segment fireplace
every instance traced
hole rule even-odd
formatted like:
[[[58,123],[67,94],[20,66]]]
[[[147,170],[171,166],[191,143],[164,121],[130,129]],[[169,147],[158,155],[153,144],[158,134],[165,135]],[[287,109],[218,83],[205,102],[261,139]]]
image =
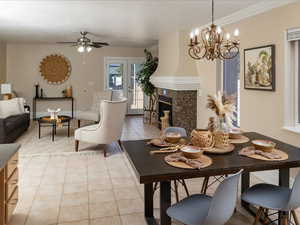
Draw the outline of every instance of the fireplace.
[[[168,111],[170,112],[169,117],[169,122],[170,126],[173,126],[172,113],[172,98],[164,95],[159,95],[158,98],[158,125],[160,130],[161,128],[161,117],[165,116],[164,115],[164,111]]]
[[[193,129],[195,129],[197,125],[197,90],[187,90],[181,91],[166,89],[158,88],[158,105],[157,109],[158,119],[158,125],[161,129],[160,117],[164,116],[163,111],[167,110],[170,111],[170,126],[182,127],[186,129],[189,134]]]

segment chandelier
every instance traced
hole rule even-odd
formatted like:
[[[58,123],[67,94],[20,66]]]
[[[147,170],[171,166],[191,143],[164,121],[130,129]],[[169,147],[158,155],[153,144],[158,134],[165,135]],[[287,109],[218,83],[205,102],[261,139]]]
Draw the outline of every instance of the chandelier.
[[[214,0],[212,0],[212,24],[206,28],[201,31],[197,28],[190,33],[189,54],[193,59],[200,60],[205,58],[212,61],[216,59],[220,59],[222,60],[227,59],[231,59],[239,54],[239,49],[240,41],[238,40],[239,32],[237,28],[233,34],[233,39],[230,33],[226,33],[223,28],[214,24]]]

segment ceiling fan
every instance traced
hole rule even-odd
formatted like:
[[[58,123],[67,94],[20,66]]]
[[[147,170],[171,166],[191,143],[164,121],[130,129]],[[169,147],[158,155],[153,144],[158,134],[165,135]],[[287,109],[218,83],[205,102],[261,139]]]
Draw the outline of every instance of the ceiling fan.
[[[59,44],[73,44],[70,46],[75,46],[77,47],[77,51],[81,53],[88,52],[89,52],[93,49],[91,48],[100,48],[104,46],[109,46],[109,44],[105,42],[94,42],[92,41],[88,38],[86,36],[92,33],[90,33],[86,31],[80,31],[81,37],[76,40],[78,41],[70,42],[56,42]]]

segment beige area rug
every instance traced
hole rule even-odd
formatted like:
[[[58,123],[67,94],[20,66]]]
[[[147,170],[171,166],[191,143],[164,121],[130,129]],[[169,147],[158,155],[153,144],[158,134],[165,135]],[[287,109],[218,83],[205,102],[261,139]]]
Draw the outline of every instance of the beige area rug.
[[[20,152],[21,155],[28,154],[48,154],[70,152],[74,152],[75,150],[74,130],[77,129],[77,121],[73,120],[71,126],[71,133],[70,137],[67,137],[67,127],[57,128],[57,133],[55,136],[55,141],[53,142],[51,138],[51,127],[41,127],[41,139],[38,138],[38,123],[35,121],[31,122],[31,126],[25,134],[16,141],[22,145]],[[131,140],[148,139],[158,137],[160,132],[158,128],[144,123],[142,117],[130,117],[125,118],[121,140]],[[80,151],[102,151],[104,146],[80,142]]]

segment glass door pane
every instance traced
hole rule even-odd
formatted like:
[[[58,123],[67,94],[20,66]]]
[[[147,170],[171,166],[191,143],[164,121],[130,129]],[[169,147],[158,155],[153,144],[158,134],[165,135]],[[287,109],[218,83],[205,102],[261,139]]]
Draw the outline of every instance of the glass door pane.
[[[125,67],[124,63],[118,63],[114,62],[116,63],[108,63],[107,66],[108,67],[107,70],[108,71],[107,78],[107,88],[111,90],[122,90],[124,87],[124,71]]]
[[[240,55],[238,55],[232,59],[226,60],[224,61],[223,66],[223,91],[228,95],[232,95],[236,96],[236,116],[237,120],[233,122],[234,125],[238,127],[240,126]]]
[[[128,83],[128,114],[141,114],[143,113],[144,101],[144,94],[142,90],[137,81],[137,73],[140,71],[141,67],[141,63],[129,63],[128,66],[129,70]]]

